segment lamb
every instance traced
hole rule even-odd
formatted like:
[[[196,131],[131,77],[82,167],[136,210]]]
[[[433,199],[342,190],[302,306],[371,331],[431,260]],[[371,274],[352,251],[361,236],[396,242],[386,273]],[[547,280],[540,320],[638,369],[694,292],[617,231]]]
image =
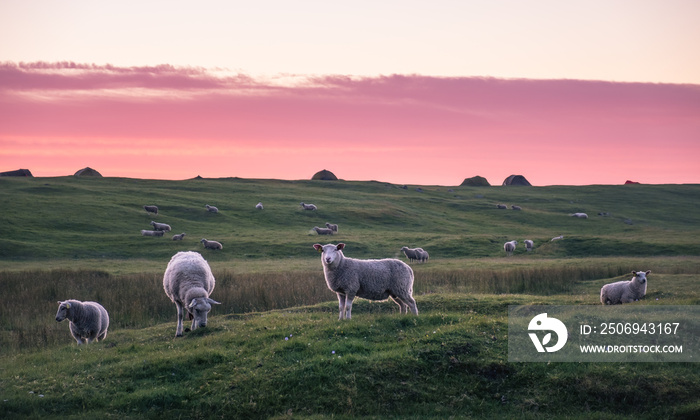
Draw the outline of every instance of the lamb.
[[[313,211],[318,209],[317,208],[314,204],[306,204],[303,202],[300,203],[300,204],[304,210],[309,210]]]
[[[418,260],[420,263],[427,262],[428,258],[429,260],[429,256],[428,252],[421,248],[416,248],[417,256],[418,256]]]
[[[408,259],[410,263],[411,262],[418,260],[419,258],[418,248],[409,248],[405,246],[401,248],[401,250],[405,255]]]
[[[586,213],[578,212],[577,213],[573,213],[568,216],[574,217],[586,219],[588,219],[588,215]]]
[[[223,247],[221,243],[216,241],[210,241],[206,239],[203,238],[200,242],[204,245],[205,249],[211,249],[215,250],[218,249],[222,249]]]
[[[150,223],[154,228],[157,231],[162,231],[167,232],[171,231],[171,227],[168,224],[155,222],[156,221],[151,221],[151,223]]]
[[[219,211],[217,207],[211,206],[207,204],[205,206],[208,212],[214,213],[218,213]]]
[[[141,231],[141,235],[144,236],[148,236],[161,237],[164,235],[164,231],[143,230],[141,230]]]
[[[633,277],[630,281],[621,281],[604,285],[601,289],[600,298],[601,303],[605,305],[610,305],[628,303],[638,300],[645,296],[647,288],[647,276],[652,272],[649,270],[647,271],[632,271]]]
[[[526,247],[526,251],[531,252],[534,246],[534,242],[532,240],[526,239],[524,242]]]
[[[512,256],[518,242],[515,240],[507,242],[504,245],[504,249],[507,255],[508,256]]]
[[[329,289],[337,294],[339,305],[339,320],[351,319],[352,304],[355,297],[383,301],[390,297],[399,305],[400,313],[407,315],[409,308],[414,315],[418,315],[416,303],[412,296],[414,276],[411,268],[405,263],[396,259],[362,260],[345,257],[342,251],[345,246],[344,242],[336,245],[331,244],[323,245],[317,244],[313,245],[316,250],[322,253],[321,258],[326,282]]]
[[[263,206],[262,202],[258,202],[260,203],[256,204],[256,209],[261,210],[263,210]]]
[[[331,235],[335,232],[332,229],[328,228],[321,228],[317,226],[316,225],[313,229],[315,230],[318,235]]]
[[[191,251],[179,252],[172,257],[166,268],[163,279],[163,285],[166,295],[176,304],[178,321],[176,331],[176,337],[182,337],[185,308],[192,322],[191,330],[207,326],[207,316],[211,309],[211,304],[221,304],[209,297],[215,288],[215,279],[207,262],[199,253]]]
[[[183,239],[186,234],[184,233],[179,234],[173,235],[172,240],[183,240]]]
[[[337,224],[325,223],[326,227],[330,229],[334,232],[337,233],[338,231],[338,226]]]
[[[158,213],[158,207],[154,205],[144,205],[143,207],[147,212],[147,214],[154,213],[154,215],[157,215]]]
[[[109,325],[109,316],[105,308],[98,303],[89,301],[82,302],[77,300],[67,300],[62,302],[58,301],[59,307],[56,316],[56,321],[60,322],[67,318],[69,321],[69,327],[71,334],[79,345],[105,339]]]

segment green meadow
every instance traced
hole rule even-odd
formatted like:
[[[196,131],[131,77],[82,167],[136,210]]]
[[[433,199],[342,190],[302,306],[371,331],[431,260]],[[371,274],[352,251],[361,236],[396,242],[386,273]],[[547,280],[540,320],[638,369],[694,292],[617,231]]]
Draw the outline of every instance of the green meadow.
[[[700,305],[700,185],[650,185],[513,187],[405,186],[377,182],[226,179],[158,180],[60,177],[56,178],[0,178],[0,418],[534,418],[698,418],[700,414],[700,367],[694,363],[508,363],[508,304],[599,305],[599,291],[602,284],[630,278],[631,270],[651,270],[647,296],[633,305]],[[320,259],[312,244],[345,242],[346,257],[405,259],[399,248],[423,246],[432,256],[427,264],[412,263],[419,316],[401,316],[395,303],[356,301],[351,321],[339,322],[336,296],[325,287]],[[200,252],[209,261],[218,283],[211,297],[223,303],[211,309],[209,325],[175,340],[176,310],[162,289],[162,275],[171,256],[186,249]],[[104,342],[78,347],[64,323],[54,321],[58,299],[98,300],[110,311],[110,330]],[[173,230],[162,237],[140,236],[152,221],[169,224]],[[312,227],[338,223],[338,235],[317,236]],[[502,243],[512,240],[520,242],[512,258],[505,255]],[[222,242],[223,250],[204,250],[201,238]],[[158,205],[159,215],[146,214],[143,205]],[[302,211],[301,202],[317,204],[318,211]],[[526,252],[523,239],[533,239],[535,250]],[[588,213],[588,220],[570,217],[575,211]],[[172,234],[185,232],[184,241],[171,241]],[[219,214],[207,213],[205,203],[219,208]]]

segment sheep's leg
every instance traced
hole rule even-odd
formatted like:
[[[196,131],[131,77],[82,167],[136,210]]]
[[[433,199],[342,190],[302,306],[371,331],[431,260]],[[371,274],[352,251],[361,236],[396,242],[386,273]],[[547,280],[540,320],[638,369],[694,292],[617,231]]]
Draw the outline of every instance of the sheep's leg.
[[[404,314],[407,313],[408,307],[401,299],[394,295],[390,295],[391,299],[399,306],[400,314]]]
[[[337,292],[337,296],[339,301],[339,320],[341,320],[345,318],[345,313],[346,295]]]
[[[345,319],[349,320],[351,317],[352,304],[355,297],[355,295],[353,294],[347,294],[345,300],[345,306],[346,312]]]
[[[183,328],[184,310],[183,306],[180,303],[176,302],[177,312],[177,322],[176,337],[182,337],[183,335]]]
[[[409,295],[402,298],[403,299],[405,303],[414,315],[418,315],[418,313],[417,306],[415,300],[412,296]],[[409,313],[407,309],[406,314]]]
[[[78,345],[84,344],[83,340],[74,324],[71,322],[69,326],[69,329],[73,338],[77,341]]]

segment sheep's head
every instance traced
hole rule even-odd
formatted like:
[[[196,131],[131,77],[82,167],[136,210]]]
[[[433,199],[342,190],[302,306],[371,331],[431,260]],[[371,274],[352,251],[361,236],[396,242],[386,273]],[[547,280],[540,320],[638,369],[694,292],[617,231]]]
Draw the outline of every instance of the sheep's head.
[[[345,245],[344,243],[340,243],[336,245],[330,244],[325,245],[315,244],[314,247],[317,251],[322,253],[322,261],[324,265],[328,266],[332,265],[336,262],[342,258],[342,251]]]
[[[643,271],[637,271],[639,272],[632,271],[632,273],[640,284],[644,284],[647,280],[647,275],[651,273],[651,271],[649,270],[645,272]]]
[[[56,316],[56,322],[60,322],[67,318],[68,314],[68,310],[69,310],[71,306],[70,302],[66,301],[64,302],[58,301],[59,307]]]
[[[205,298],[201,297],[199,298],[194,298],[187,307],[189,314],[190,320],[194,320],[193,326],[192,328],[193,330],[200,327],[206,327],[207,321],[207,316],[211,309],[211,304],[220,304],[220,303],[210,298]]]

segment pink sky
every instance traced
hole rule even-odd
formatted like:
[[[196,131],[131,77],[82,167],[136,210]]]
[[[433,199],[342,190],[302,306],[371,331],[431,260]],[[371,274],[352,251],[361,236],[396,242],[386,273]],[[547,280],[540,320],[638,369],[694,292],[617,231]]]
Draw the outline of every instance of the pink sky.
[[[645,183],[700,183],[700,84],[623,83],[574,80],[542,80],[406,75],[352,77],[338,76],[255,77],[212,69],[163,65],[159,66],[127,67],[60,62],[0,63],[0,171],[29,168],[35,176],[64,176],[90,165],[106,176],[167,179],[184,179],[196,176],[295,179],[308,179],[318,170],[329,169],[342,179],[430,185],[458,185],[465,178],[481,174],[496,186],[511,174],[522,174],[534,185],[620,184],[629,179]]]

